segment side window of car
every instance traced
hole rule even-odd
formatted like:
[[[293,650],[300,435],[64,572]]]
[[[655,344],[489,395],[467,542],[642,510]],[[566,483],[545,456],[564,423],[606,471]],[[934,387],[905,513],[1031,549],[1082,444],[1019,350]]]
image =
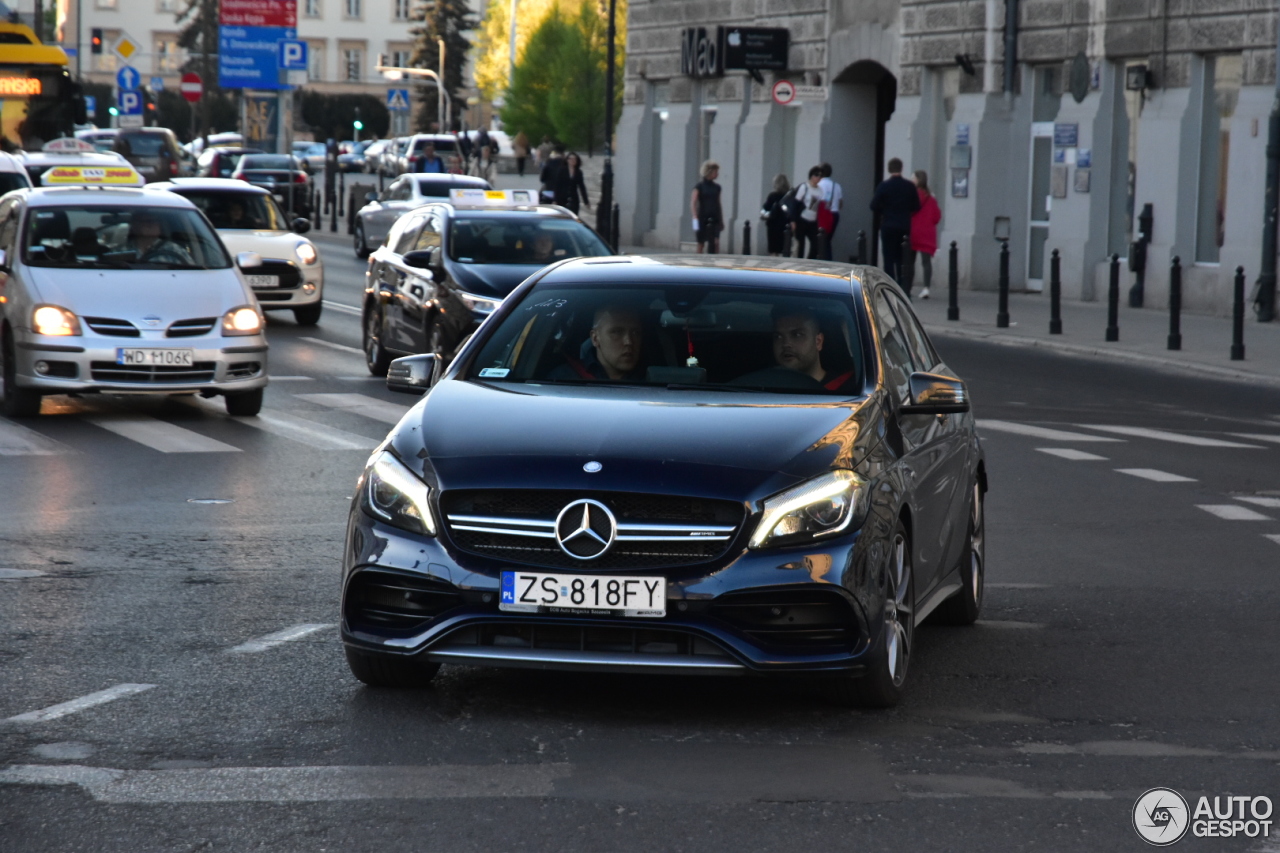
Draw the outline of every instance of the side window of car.
[[[931,371],[938,364],[939,360],[911,308],[899,297],[893,295],[892,300],[893,306],[903,328],[911,354],[917,370],[922,371]]]
[[[438,214],[434,214],[427,217],[423,227],[417,238],[414,248],[417,250],[434,249],[441,245],[441,237],[440,218]]]
[[[402,255],[413,249],[425,217],[419,216],[410,216],[392,245],[393,250],[397,255]]]
[[[9,258],[13,258],[13,253],[16,247],[15,242],[19,211],[14,201],[8,201],[0,204],[0,250],[4,250]]]
[[[898,320],[889,303],[886,290],[880,289],[876,294],[873,303],[877,326],[880,334],[882,355],[885,369],[885,384],[894,391],[899,402],[907,400],[909,396],[909,378],[914,369],[909,346]]]

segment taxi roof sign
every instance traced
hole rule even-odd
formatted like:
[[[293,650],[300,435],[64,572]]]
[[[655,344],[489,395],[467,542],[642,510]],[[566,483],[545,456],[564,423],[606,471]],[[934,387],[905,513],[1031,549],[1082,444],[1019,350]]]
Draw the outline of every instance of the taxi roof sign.
[[[48,153],[91,153],[97,150],[93,145],[81,139],[69,137],[62,137],[48,142],[43,145],[41,151]]]
[[[68,186],[104,186],[143,187],[145,183],[141,175],[130,165],[114,166],[56,166],[46,170],[40,176],[40,184],[45,187]]]
[[[538,191],[525,189],[491,190],[476,188],[452,188],[449,196],[450,202],[456,207],[465,207],[497,209],[539,205]]]

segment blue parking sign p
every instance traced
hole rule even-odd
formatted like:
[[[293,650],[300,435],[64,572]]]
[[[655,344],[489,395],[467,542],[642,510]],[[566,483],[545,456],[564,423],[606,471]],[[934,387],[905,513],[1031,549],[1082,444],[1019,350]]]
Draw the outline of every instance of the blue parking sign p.
[[[280,68],[287,70],[306,70],[308,63],[308,46],[306,41],[292,39],[288,39],[280,41]]]
[[[142,113],[142,99],[140,93],[135,90],[121,90],[118,96],[118,106],[122,115],[133,115]]]

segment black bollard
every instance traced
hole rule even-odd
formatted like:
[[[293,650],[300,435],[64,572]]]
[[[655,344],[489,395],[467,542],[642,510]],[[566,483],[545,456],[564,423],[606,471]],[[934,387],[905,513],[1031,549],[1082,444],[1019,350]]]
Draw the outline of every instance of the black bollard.
[[[897,279],[909,298],[914,282],[914,263],[908,263],[911,257],[910,238],[909,233],[903,237],[900,249],[901,258],[897,275]]]
[[[1010,324],[1008,305],[1009,291],[1009,251],[1008,240],[1002,240],[999,261],[999,278],[998,282],[999,294],[999,301],[997,319],[997,328],[1008,328]]]
[[[741,253],[744,255],[751,255],[751,222],[748,220],[743,222],[742,248]]]
[[[857,246],[856,263],[861,264],[865,264],[869,263],[867,252],[867,238],[865,230],[859,230],[857,240]]]
[[[1245,289],[1245,275],[1243,266],[1237,266],[1234,284],[1232,342],[1230,353],[1230,360],[1245,360],[1245,349],[1243,337],[1244,331]]]
[[[620,204],[614,203],[611,210],[611,219],[610,228],[611,246],[615,254],[619,253],[620,241]]]
[[[1051,307],[1050,334],[1062,334],[1061,303],[1060,259],[1059,250],[1055,249],[1051,252],[1050,269],[1050,289]]]
[[[1118,316],[1120,264],[1118,254],[1112,254],[1111,259],[1108,298],[1108,322],[1104,339],[1108,342],[1119,342]]]
[[[949,256],[948,286],[949,294],[948,321],[956,321],[960,320],[960,310],[958,304],[958,248],[956,240],[950,243]]]
[[[1181,350],[1182,338],[1180,328],[1180,317],[1182,298],[1182,270],[1179,256],[1174,256],[1171,264],[1169,286],[1169,299],[1170,323],[1167,348],[1171,350]]]
[[[337,216],[338,205],[334,203],[330,205],[330,230],[333,234],[338,232]]]
[[[344,209],[346,205],[345,178],[345,173],[339,171],[338,176],[338,217],[344,217],[345,213]]]

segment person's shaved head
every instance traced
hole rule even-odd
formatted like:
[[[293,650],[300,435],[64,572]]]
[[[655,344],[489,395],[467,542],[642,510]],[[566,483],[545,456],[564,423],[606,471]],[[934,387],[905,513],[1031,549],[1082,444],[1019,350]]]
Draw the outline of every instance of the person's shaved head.
[[[591,341],[596,350],[598,360],[610,379],[616,380],[624,378],[635,370],[639,363],[643,333],[643,321],[641,313],[633,308],[620,305],[602,306],[596,311],[591,332]]]
[[[809,375],[821,382],[825,375],[821,362],[820,354],[824,344],[824,337],[816,317],[807,310],[784,311],[777,312],[774,322],[773,353],[777,364]]]

